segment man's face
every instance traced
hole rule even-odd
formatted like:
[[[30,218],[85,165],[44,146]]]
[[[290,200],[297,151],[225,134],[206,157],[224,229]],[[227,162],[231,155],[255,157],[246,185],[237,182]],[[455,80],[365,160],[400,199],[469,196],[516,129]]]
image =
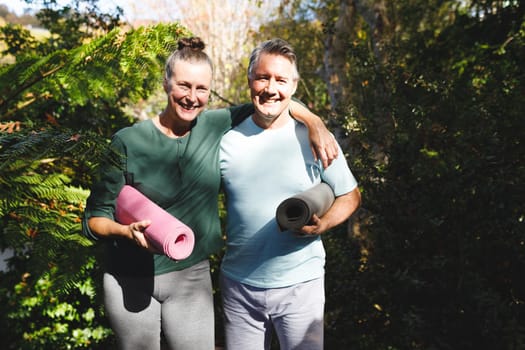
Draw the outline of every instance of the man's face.
[[[175,117],[180,120],[186,122],[190,122],[194,120],[207,105],[210,94],[210,88],[212,76],[211,67],[206,63],[199,63],[183,61],[178,61],[175,66],[173,74],[169,81],[164,81],[164,88],[168,97],[168,108],[173,112]]]
[[[295,92],[297,85],[294,65],[286,57],[279,55],[263,53],[260,57],[259,61],[253,69],[252,74],[249,80],[249,84],[252,102],[255,108],[255,115],[256,121],[269,125],[280,116],[288,113],[288,109],[292,96]]]

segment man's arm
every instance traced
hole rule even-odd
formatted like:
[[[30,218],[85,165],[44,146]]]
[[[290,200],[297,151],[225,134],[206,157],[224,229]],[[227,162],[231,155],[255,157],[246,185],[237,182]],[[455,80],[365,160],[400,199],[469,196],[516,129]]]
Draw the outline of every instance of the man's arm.
[[[290,113],[294,119],[298,120],[307,126],[309,133],[310,146],[315,159],[321,159],[324,168],[327,168],[338,155],[338,149],[336,141],[332,133],[329,132],[322,120],[299,102],[292,100],[290,104]]]
[[[361,203],[361,195],[357,186],[354,190],[346,194],[337,197],[329,210],[320,218],[314,214],[312,218],[312,224],[310,225],[303,226],[299,232],[305,235],[319,235],[336,226],[342,223],[350,217],[359,207]]]

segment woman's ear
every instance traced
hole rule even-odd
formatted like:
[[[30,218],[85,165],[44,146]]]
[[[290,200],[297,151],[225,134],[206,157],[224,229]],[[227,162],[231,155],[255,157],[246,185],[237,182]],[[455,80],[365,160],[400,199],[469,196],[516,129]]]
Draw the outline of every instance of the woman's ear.
[[[169,89],[168,90],[169,86],[167,79],[164,76],[163,81],[163,87],[165,92],[168,93]]]

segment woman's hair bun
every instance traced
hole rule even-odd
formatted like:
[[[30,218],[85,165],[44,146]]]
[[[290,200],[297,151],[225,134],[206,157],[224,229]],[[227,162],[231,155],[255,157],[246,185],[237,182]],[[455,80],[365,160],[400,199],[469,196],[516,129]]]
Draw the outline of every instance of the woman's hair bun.
[[[200,37],[185,37],[187,38],[183,38],[179,39],[178,44],[178,50],[181,50],[187,48],[194,51],[203,51],[205,47],[204,43]]]
[[[204,50],[205,48],[205,44],[200,37],[185,37],[178,40],[177,50],[174,50],[166,60],[165,69],[165,79],[168,80],[173,76],[177,62],[182,61],[194,63],[207,63],[213,72],[213,65],[209,57]]]

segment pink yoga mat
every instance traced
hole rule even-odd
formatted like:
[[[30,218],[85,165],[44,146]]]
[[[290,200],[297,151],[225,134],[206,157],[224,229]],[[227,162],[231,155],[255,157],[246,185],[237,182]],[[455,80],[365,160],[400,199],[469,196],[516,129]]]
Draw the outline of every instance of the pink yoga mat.
[[[186,225],[160,207],[133,187],[126,184],[117,197],[116,206],[116,217],[117,221],[124,225],[143,220],[151,220],[151,224],[146,228],[144,233],[148,240],[158,252],[166,255],[170,258],[176,260],[181,260],[187,258],[191,253],[193,249],[195,240],[193,231]]]

